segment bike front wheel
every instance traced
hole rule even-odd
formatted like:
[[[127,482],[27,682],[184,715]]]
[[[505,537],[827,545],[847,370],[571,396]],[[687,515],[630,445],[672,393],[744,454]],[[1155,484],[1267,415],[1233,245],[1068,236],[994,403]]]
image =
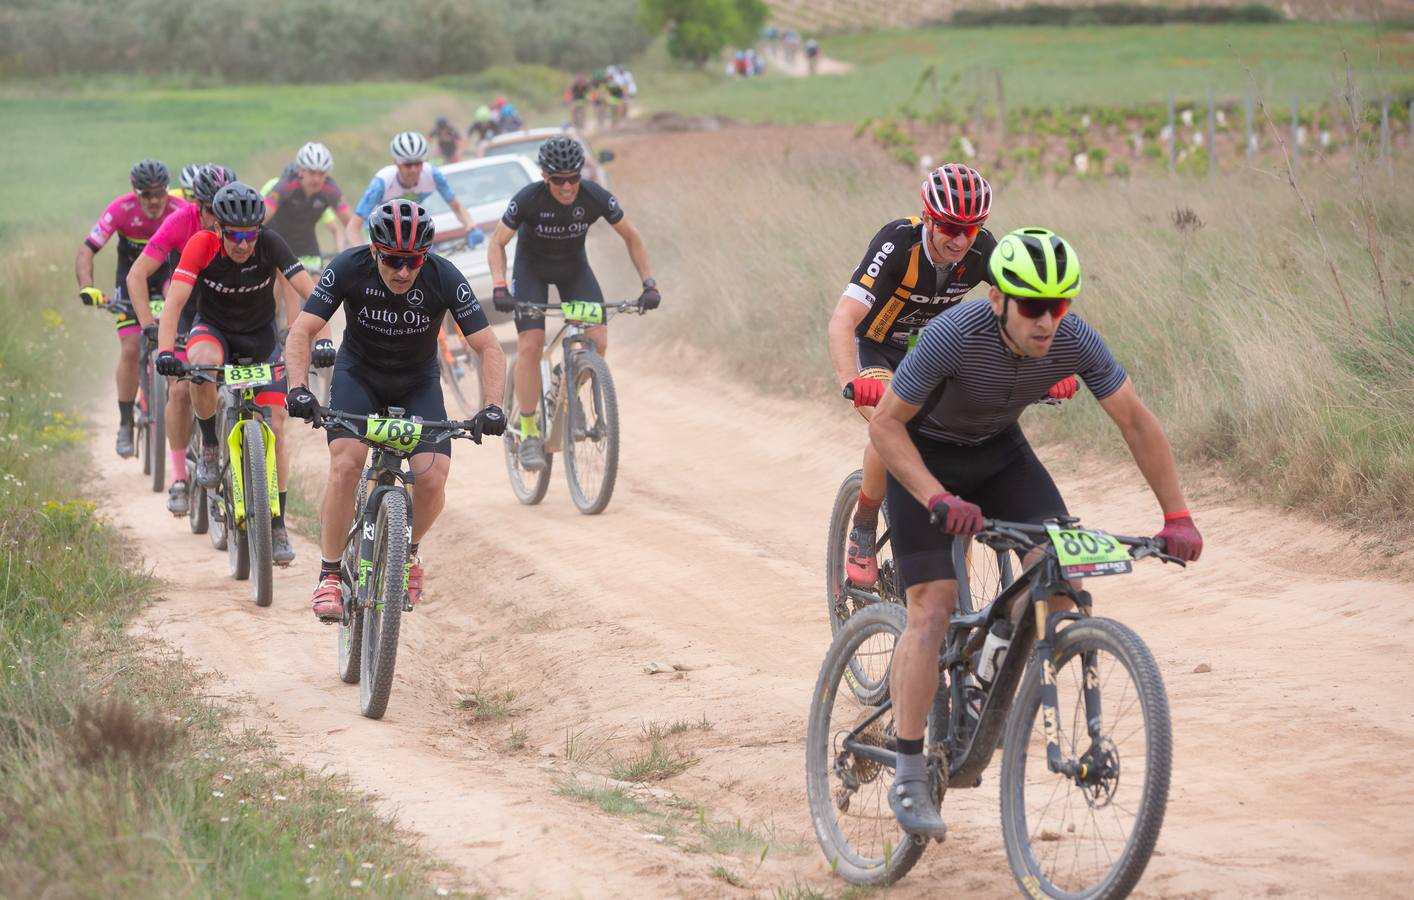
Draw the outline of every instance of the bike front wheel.
[[[575,355],[572,364],[567,419],[562,430],[566,475],[572,500],[581,513],[591,516],[602,512],[610,501],[616,481],[619,450],[619,426],[616,393],[606,361],[596,353],[582,351]]]
[[[361,612],[362,622],[360,654],[360,698],[362,715],[379,720],[385,713],[392,685],[406,587],[408,554],[408,497],[399,490],[391,490],[383,493],[376,520],[373,566],[369,574],[369,595],[373,603]]]
[[[878,705],[863,703],[852,689],[841,690],[856,659],[868,661],[872,677],[887,686],[894,648],[907,623],[903,606],[880,603],[862,609],[847,621],[830,645],[814,689],[808,723],[806,763],[807,797],[818,841],[832,870],[850,883],[869,887],[889,885],[901,878],[919,861],[926,844],[902,831],[887,801],[893,769],[846,749],[845,738],[856,731],[855,740],[871,746],[892,748],[897,738],[892,710],[886,711],[860,731],[859,726],[880,710]]]
[[[260,607],[270,606],[273,599],[273,554],[270,486],[268,479],[266,459],[266,431],[258,421],[249,420],[243,423],[243,466],[246,512],[244,533],[248,536],[251,577],[254,601]]]
[[[202,534],[207,532],[211,525],[208,492],[196,479],[196,468],[200,450],[200,429],[193,424],[186,452],[185,475],[188,486],[188,520],[190,529],[193,534]]]
[[[538,471],[530,471],[520,465],[519,448],[522,437],[515,391],[514,376],[515,363],[512,359],[506,382],[505,395],[512,407],[516,407],[502,441],[507,469],[513,493],[522,504],[533,505],[540,503],[547,492],[551,474],[553,459],[551,454],[545,452],[545,466]],[[549,424],[544,399],[537,404],[537,418],[542,439],[548,435]]]
[[[168,394],[168,378],[152,373],[149,377],[151,389],[148,396],[148,411],[149,421],[146,431],[152,479],[152,490],[156,493],[162,492],[166,486],[167,436],[165,429],[165,419]]]
[[[1080,774],[1070,777],[1049,770],[1040,673],[1032,662],[1006,725],[1001,774],[1001,820],[1009,864],[1019,885],[1028,896],[1078,899],[1126,897],[1144,872],[1162,825],[1170,783],[1172,742],[1168,703],[1160,672],[1148,648],[1132,630],[1115,620],[1087,617],[1060,631],[1053,654],[1058,703],[1055,727],[1062,759],[1085,764]]]

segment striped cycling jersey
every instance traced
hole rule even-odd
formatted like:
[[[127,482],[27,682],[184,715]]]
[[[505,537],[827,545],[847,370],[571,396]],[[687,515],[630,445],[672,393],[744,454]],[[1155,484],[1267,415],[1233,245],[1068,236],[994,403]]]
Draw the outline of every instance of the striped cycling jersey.
[[[999,320],[988,300],[964,302],[933,319],[922,331],[916,347],[908,353],[892,379],[892,388],[903,401],[923,407],[911,426],[922,436],[954,444],[975,446],[1005,430],[1018,420],[1027,406],[1047,396],[1052,384],[1077,373],[1097,399],[1103,400],[1120,389],[1128,377],[1097,332],[1072,313],[1059,322],[1049,353],[1043,358],[1018,357],[1003,342]]]

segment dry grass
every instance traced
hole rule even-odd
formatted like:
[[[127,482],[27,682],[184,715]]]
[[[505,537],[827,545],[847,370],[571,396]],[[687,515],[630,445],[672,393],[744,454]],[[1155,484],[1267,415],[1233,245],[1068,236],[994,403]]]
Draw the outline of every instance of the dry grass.
[[[1075,310],[1099,328],[1167,429],[1182,460],[1218,464],[1261,497],[1352,518],[1396,519],[1414,500],[1414,194],[1401,189],[1411,173],[1368,173],[1390,299],[1387,310],[1365,242],[1367,229],[1355,178],[1349,171],[1325,171],[1309,162],[1299,177],[1352,306],[1347,316],[1316,234],[1282,173],[1252,171],[1214,179],[1140,179],[1055,185],[1021,182],[999,186],[992,228],[998,233],[1024,225],[1044,225],[1067,235],[1084,261],[1087,287]],[[659,336],[704,345],[761,388],[831,395],[824,331],[831,310],[876,227],[892,218],[916,212],[915,176],[838,128],[799,129],[738,129],[716,134],[660,137],[649,155],[626,147],[618,188],[628,198],[692,171],[692,183],[712,189],[659,192],[633,209],[659,260],[662,281],[676,296],[654,323]],[[1123,452],[1117,435],[1095,403],[1079,402],[1029,421],[1033,433]]]

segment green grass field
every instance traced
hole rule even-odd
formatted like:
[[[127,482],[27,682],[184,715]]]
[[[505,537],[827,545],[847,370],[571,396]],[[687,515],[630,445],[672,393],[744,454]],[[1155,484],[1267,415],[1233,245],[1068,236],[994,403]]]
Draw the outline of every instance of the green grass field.
[[[1293,95],[1307,102],[1324,102],[1345,78],[1344,50],[1362,90],[1384,89],[1396,95],[1414,89],[1414,44],[1387,35],[1378,43],[1371,25],[1289,23],[1280,25],[1149,26],[1137,27],[956,29],[944,26],[906,31],[835,35],[821,41],[825,55],[855,66],[848,74],[802,78],[775,76],[741,80],[726,79],[715,65],[703,72],[668,70],[640,79],[640,97],[647,107],[697,114],[719,114],[750,122],[856,121],[889,113],[910,97],[926,67],[936,65],[943,85],[955,76],[964,107],[977,95],[989,103],[995,98],[995,71],[1003,74],[1008,107],[1126,106],[1166,102],[1170,90],[1182,99],[1205,100],[1210,83],[1221,98],[1238,99],[1253,89],[1283,109]]]

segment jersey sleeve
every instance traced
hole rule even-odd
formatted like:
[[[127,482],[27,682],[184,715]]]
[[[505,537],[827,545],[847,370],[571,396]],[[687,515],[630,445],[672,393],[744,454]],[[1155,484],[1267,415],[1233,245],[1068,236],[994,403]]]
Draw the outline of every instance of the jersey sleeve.
[[[1127,373],[1114,357],[1102,337],[1083,320],[1069,316],[1072,320],[1080,347],[1080,359],[1077,365],[1077,373],[1097,400],[1104,400],[1120,389],[1128,378]]]
[[[210,264],[220,250],[221,240],[214,232],[200,230],[188,240],[182,251],[180,259],[171,280],[194,286],[198,274]]]
[[[305,270],[304,266],[294,254],[282,236],[275,232],[267,230],[261,234],[261,240],[267,241],[272,261],[275,265],[287,279]]]
[[[584,186],[601,207],[601,215],[610,225],[614,225],[623,219],[625,214],[615,195],[602,186],[594,182],[584,182]]]
[[[187,240],[195,233],[200,233],[199,218],[195,218],[197,231],[191,232],[193,216],[198,216],[195,206],[190,206],[167,217],[143,249],[143,254],[159,261],[165,261],[168,255],[174,251],[184,247]]]
[[[364,194],[356,206],[355,214],[366,221],[371,213],[381,200],[386,190],[386,182],[376,174],[371,180]]]
[[[342,303],[344,290],[355,280],[353,258],[352,253],[364,250],[361,246],[344,252],[335,257],[324,270],[314,290],[306,301],[303,310],[326,321],[330,319]]]
[[[946,313],[935,318],[921,331],[917,345],[905,356],[892,381],[892,388],[901,399],[913,405],[922,405],[944,380],[957,374],[960,368],[963,355],[963,336],[960,329]]]
[[[990,258],[997,245],[996,238],[987,229],[982,229],[973,245],[973,249],[977,251],[980,261],[979,282],[994,286],[996,285],[990,270]]]
[[[282,201],[288,190],[288,183],[277,179],[273,179],[262,187],[267,207],[278,210]]]
[[[539,183],[534,182],[522,188],[509,202],[501,220],[508,228],[517,229],[523,224],[527,205]]]
[[[454,318],[461,332],[468,336],[487,327],[488,323],[485,313],[464,275],[451,263],[439,264],[443,290],[443,295]]]
[[[323,190],[328,196],[328,209],[337,212],[343,212],[348,210],[348,204],[342,193],[341,188],[331,179],[327,179]]]
[[[456,196],[442,172],[437,168],[433,168],[432,174],[435,190],[449,205],[457,201]]]
[[[897,220],[886,225],[877,232],[852,276],[843,293],[871,309],[877,297],[889,297],[897,289],[907,268],[910,252],[909,230],[900,226],[908,224],[906,220]]]
[[[112,204],[104,210],[84,241],[95,254],[103,248],[116,231],[115,218]]]

